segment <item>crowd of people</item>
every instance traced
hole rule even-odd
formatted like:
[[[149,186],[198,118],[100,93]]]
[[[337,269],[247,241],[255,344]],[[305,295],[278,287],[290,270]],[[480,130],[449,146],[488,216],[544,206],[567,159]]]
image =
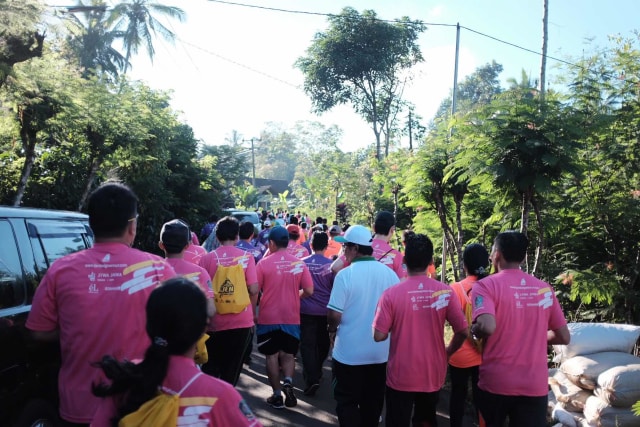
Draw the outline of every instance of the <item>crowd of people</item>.
[[[490,252],[480,244],[467,245],[463,254],[465,279],[450,286],[435,279],[432,242],[425,234],[402,233],[402,252],[389,244],[397,232],[394,215],[383,210],[376,215],[373,226],[328,224],[325,218],[310,219],[305,213],[261,212],[262,231],[231,216],[210,218],[197,237],[184,220],[171,219],[159,231],[159,246],[166,258],[133,249],[138,213],[136,195],[124,184],[107,182],[91,193],[88,204],[89,222],[94,235],[94,247],[62,258],[54,263],[37,288],[27,325],[36,340],[60,341],[62,364],[59,376],[60,416],[67,425],[122,426],[138,425],[161,416],[178,420],[172,425],[257,426],[261,424],[235,387],[254,342],[265,357],[267,379],[272,391],[264,400],[275,410],[298,405],[293,378],[299,351],[304,383],[298,386],[306,396],[314,396],[321,384],[323,364],[331,352],[333,393],[339,426],[377,426],[384,417],[387,426],[435,426],[439,394],[448,371],[451,379],[450,426],[461,427],[469,381],[478,417],[482,426],[502,426],[508,417],[511,426],[545,426],[547,387],[547,344],[567,344],[570,338],[566,321],[551,286],[520,270],[529,242],[521,232],[503,232],[497,236]],[[445,344],[444,332],[447,322],[453,330],[453,337]],[[210,241],[209,252],[198,244]]]

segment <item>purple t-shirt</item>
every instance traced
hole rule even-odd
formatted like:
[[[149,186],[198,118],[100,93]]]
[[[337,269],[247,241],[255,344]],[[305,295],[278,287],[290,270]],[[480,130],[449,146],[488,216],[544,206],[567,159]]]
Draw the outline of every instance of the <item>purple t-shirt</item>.
[[[310,271],[314,286],[314,293],[309,297],[302,299],[300,305],[300,310],[301,314],[315,315],[319,315],[323,316],[327,314],[327,306],[333,286],[334,276],[330,268],[332,260],[323,256],[318,254],[314,254],[303,259]]]
[[[262,259],[263,253],[259,248],[243,240],[239,240],[236,245],[236,247],[240,248],[249,252],[253,255],[256,264]]]

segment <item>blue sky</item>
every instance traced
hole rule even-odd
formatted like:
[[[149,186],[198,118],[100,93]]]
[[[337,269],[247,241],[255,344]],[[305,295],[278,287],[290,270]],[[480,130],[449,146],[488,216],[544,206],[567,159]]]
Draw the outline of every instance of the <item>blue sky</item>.
[[[341,147],[348,151],[373,143],[373,134],[368,125],[346,105],[318,117],[310,112],[311,103],[302,90],[303,76],[293,65],[297,58],[304,55],[316,32],[325,30],[328,24],[325,16],[279,12],[203,0],[161,0],[162,3],[181,7],[188,15],[185,23],[172,22],[170,26],[179,35],[175,45],[157,40],[157,53],[152,65],[143,51],[134,59],[130,77],[144,80],[153,88],[173,91],[172,105],[194,130],[196,136],[208,144],[221,144],[234,129],[247,138],[258,137],[266,122],[277,122],[288,128],[298,120],[317,120],[327,125],[336,124],[345,131]],[[542,42],[542,0],[451,0],[447,1],[401,0],[238,0],[239,3],[290,10],[337,14],[347,5],[361,12],[365,9],[373,9],[381,19],[394,19],[403,16],[424,21],[429,29],[418,39],[426,62],[415,66],[415,83],[405,91],[405,97],[416,105],[417,112],[427,121],[452,89],[456,32],[455,27],[435,26],[428,23],[457,24],[535,51],[540,51]],[[640,4],[637,0],[620,0],[613,2],[590,0],[550,0],[548,55],[563,59],[574,58],[608,44],[607,36],[614,34],[628,36],[638,27]],[[460,43],[459,80],[487,62],[495,60],[504,66],[503,80],[512,77],[519,79],[523,69],[537,79],[540,67],[540,56],[498,42],[462,28]],[[558,73],[556,61],[548,60],[548,74]],[[52,0],[47,4],[68,5],[72,1]]]

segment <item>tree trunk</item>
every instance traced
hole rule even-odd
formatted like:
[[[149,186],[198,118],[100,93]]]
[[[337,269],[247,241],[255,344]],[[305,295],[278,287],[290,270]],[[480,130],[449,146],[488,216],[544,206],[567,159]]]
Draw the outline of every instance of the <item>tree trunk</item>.
[[[448,244],[448,253],[451,260],[452,268],[455,278],[459,277],[458,269],[454,261],[454,256],[459,250],[453,231],[447,221],[446,209],[444,203],[441,184],[434,183],[436,190],[433,191],[432,195],[436,205],[437,214],[439,219]]]
[[[97,172],[100,166],[100,160],[95,156],[90,167],[86,186],[78,206],[78,210],[80,213],[83,209],[86,203],[94,183]]]
[[[522,191],[521,221],[521,225],[520,232],[526,235],[528,230],[529,216],[529,206],[531,197],[530,194],[530,190]]]
[[[542,55],[541,59],[540,82],[540,98],[544,103],[546,88],[546,68],[548,33],[548,0],[543,0],[543,32]]]
[[[20,206],[25,192],[28,180],[35,162],[36,155],[35,151],[36,139],[36,132],[21,131],[20,133],[25,153],[25,160],[17,187],[16,194],[14,200],[13,206]]]
[[[454,272],[455,277],[457,282],[459,280],[458,271],[461,275],[464,272],[462,250],[464,242],[463,241],[462,214],[461,215],[462,207],[463,196],[459,194],[454,194],[454,198],[456,209],[456,215],[457,239],[456,249],[457,255],[458,265]]]
[[[531,201],[535,214],[537,222],[538,232],[537,243],[535,255],[534,264],[532,269],[531,274],[535,275],[540,264],[543,249],[544,241],[544,229],[540,207],[538,202],[536,198],[532,197]]]

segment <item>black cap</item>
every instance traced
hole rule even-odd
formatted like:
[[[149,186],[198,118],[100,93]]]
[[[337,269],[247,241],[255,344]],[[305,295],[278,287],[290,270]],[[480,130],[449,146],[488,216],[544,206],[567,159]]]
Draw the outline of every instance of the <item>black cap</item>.
[[[179,219],[175,219],[168,222],[163,225],[160,235],[160,240],[168,249],[181,250],[188,245],[191,239],[191,233],[187,224]]]

